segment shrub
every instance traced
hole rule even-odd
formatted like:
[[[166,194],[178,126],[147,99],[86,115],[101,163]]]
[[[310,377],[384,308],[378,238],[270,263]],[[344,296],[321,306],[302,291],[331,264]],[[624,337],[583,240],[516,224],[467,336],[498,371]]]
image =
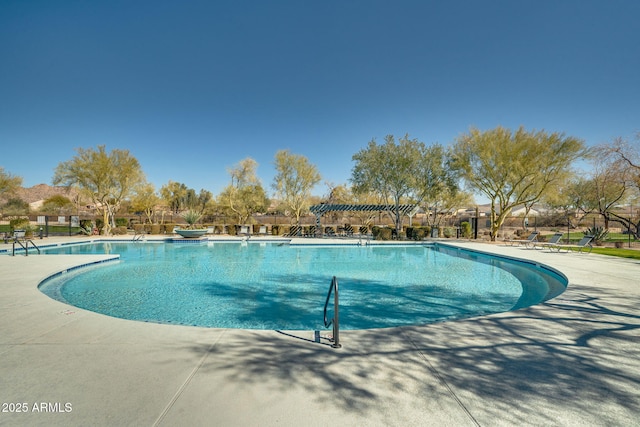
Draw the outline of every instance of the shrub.
[[[162,225],[162,231],[167,234],[172,234],[175,227],[176,229],[177,225],[178,224],[172,223],[166,223]]]
[[[30,226],[30,222],[28,219],[24,218],[19,218],[15,219],[11,219],[9,222],[10,228],[12,230],[20,229],[21,230],[27,230]]]
[[[133,227],[135,233],[138,234],[143,234],[144,232],[144,224],[134,224]]]
[[[115,235],[122,235],[127,234],[127,227],[125,226],[117,226],[112,229],[112,234]]]
[[[10,228],[12,232],[17,229],[21,230],[25,230],[25,237],[33,237],[36,227],[32,226],[31,225],[29,220],[24,218],[19,218],[10,220]]]
[[[283,234],[284,231],[282,225],[276,225],[278,224],[271,226],[271,234],[275,236],[279,236]]]
[[[161,232],[161,225],[159,224],[152,224],[150,228],[151,235],[152,234],[160,234]]]
[[[125,228],[128,226],[129,222],[127,219],[128,218],[116,218],[115,221],[115,223],[117,227],[124,226]]]
[[[462,237],[467,238],[465,239],[470,239],[471,237],[472,228],[470,223],[466,221],[465,221],[460,224]]]
[[[91,235],[92,233],[93,222],[90,220],[80,220],[80,228],[79,233],[85,234],[87,235]]]
[[[406,237],[409,239],[414,239],[414,227],[406,227],[405,229]]]
[[[416,240],[422,240],[427,237],[428,237],[428,228],[423,226],[419,226],[421,227],[415,227],[414,230],[414,234],[413,239]]]
[[[392,238],[392,229],[386,227],[382,227],[374,226],[372,229],[372,233],[375,240],[391,240]]]
[[[420,240],[424,240],[424,239],[427,235],[427,233],[428,227],[407,227],[406,231],[406,235],[407,239],[412,239],[417,241]]]

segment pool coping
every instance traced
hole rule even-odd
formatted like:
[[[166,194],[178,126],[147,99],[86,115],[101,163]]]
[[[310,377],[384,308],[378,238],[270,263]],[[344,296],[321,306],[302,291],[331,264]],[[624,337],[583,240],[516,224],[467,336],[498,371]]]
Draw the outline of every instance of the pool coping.
[[[566,292],[543,304],[518,311],[423,326],[341,332],[342,350],[314,342],[312,331],[269,331],[213,329],[153,324],[116,319],[68,306],[48,298],[37,290],[37,284],[52,272],[101,259],[101,255],[85,257],[57,255],[50,257],[0,256],[0,361],[0,393],[3,402],[28,402],[28,413],[0,413],[0,424],[96,425],[133,424],[162,425],[188,424],[251,425],[363,425],[633,425],[640,417],[640,317],[639,262],[588,254],[563,254],[472,242],[446,242],[462,247],[540,262],[564,273],[570,282]],[[44,403],[49,412],[35,411],[33,405]],[[66,412],[65,402],[73,406]]]

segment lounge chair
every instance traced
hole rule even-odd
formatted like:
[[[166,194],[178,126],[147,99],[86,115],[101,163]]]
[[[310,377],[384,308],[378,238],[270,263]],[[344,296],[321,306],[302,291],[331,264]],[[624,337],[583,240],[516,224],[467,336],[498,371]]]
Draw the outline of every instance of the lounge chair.
[[[517,245],[523,245],[528,248],[530,245],[534,244],[537,240],[538,235],[541,234],[537,231],[534,231],[529,235],[527,239],[505,239],[505,244],[512,246]]]
[[[556,250],[559,252],[564,249],[568,252],[575,248],[579,252],[583,252],[584,248],[588,248],[588,254],[592,251],[593,247],[592,242],[594,236],[584,236],[578,243],[574,245],[568,244],[558,244],[549,246],[550,251]]]
[[[345,235],[348,236],[353,236],[354,232],[354,230],[352,226],[348,224],[345,224],[344,231]]]
[[[563,233],[556,233],[546,242],[537,242],[537,241],[533,243],[533,246],[536,250],[538,248],[542,249],[560,244],[560,241],[563,236]]]

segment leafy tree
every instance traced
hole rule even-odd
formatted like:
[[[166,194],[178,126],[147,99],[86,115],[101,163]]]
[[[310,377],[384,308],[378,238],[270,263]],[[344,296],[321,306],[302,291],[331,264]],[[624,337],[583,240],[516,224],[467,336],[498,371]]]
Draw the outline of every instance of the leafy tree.
[[[11,173],[5,172],[3,167],[0,167],[0,198],[5,198],[6,196],[14,194],[22,185],[22,177],[12,175]]]
[[[573,162],[584,155],[584,144],[581,140],[558,133],[549,134],[543,131],[527,131],[521,127],[515,133],[501,126],[485,132],[472,128],[469,133],[458,138],[453,148],[453,163],[461,172],[464,179],[471,190],[481,192],[489,198],[491,205],[491,238],[494,242],[500,228],[515,206],[523,204],[531,204],[539,201],[550,188],[565,177]]]
[[[561,211],[564,215],[564,220],[567,221],[570,228],[576,228],[585,217],[593,212],[597,211],[598,203],[598,199],[595,195],[593,179],[586,177],[572,177],[555,186],[552,191],[545,194],[542,200],[552,211]]]
[[[331,182],[324,182],[328,189],[327,193],[320,201],[320,203],[329,204],[350,204],[354,203],[354,196],[349,188],[345,185],[337,185]],[[330,222],[334,223],[338,223],[348,215],[346,214],[355,214],[356,212],[349,213],[343,212],[328,212],[327,214],[330,218]]]
[[[354,193],[377,193],[389,207],[388,213],[394,221],[396,230],[398,234],[402,229],[402,216],[400,212],[400,205],[410,196],[416,194],[417,186],[416,179],[420,172],[420,165],[425,149],[424,144],[415,139],[409,139],[407,134],[396,143],[393,135],[386,135],[384,144],[378,145],[374,139],[370,141],[366,149],[361,150],[351,157],[356,163],[352,171],[351,181]]]
[[[239,224],[244,224],[255,212],[263,212],[267,209],[269,202],[265,191],[256,175],[256,171],[258,163],[249,157],[240,162],[228,171],[231,177],[231,182],[221,193],[218,198],[218,205],[223,207],[227,214],[236,216]]]
[[[213,195],[209,190],[201,189],[197,196],[193,205],[189,205],[190,209],[194,210],[202,215],[206,211],[208,206],[213,200]]]
[[[437,225],[447,216],[454,214],[460,206],[468,205],[472,199],[470,194],[461,191],[458,184],[459,178],[459,172],[450,165],[450,156],[446,149],[440,144],[434,144],[427,147],[423,147],[415,175],[415,183],[414,198],[428,214],[427,223],[432,226]]]
[[[272,185],[277,195],[295,219],[295,224],[300,225],[300,218],[308,208],[312,189],[321,180],[321,176],[317,170],[316,166],[310,163],[307,158],[301,155],[292,154],[287,150],[279,150],[275,156],[275,168],[277,173],[275,177]]]
[[[634,222],[632,216],[621,214],[617,208],[622,204],[634,200],[638,195],[638,185],[640,170],[633,160],[638,154],[630,149],[630,146],[623,144],[622,140],[619,139],[610,144],[604,144],[595,148],[594,165],[592,174],[591,197],[596,200],[598,213],[603,217],[605,224],[605,229],[608,230],[610,221],[616,221],[629,229],[635,236],[639,236],[640,220]]]
[[[170,180],[168,183],[161,187],[160,192],[161,197],[166,203],[172,213],[177,214],[186,209],[188,204],[186,204],[187,198],[188,188],[185,184],[176,182]]]
[[[62,195],[58,194],[52,196],[48,198],[44,201],[40,211],[47,213],[52,213],[58,215],[66,213],[71,212],[75,206],[73,202],[68,198]]]
[[[160,203],[160,199],[156,193],[154,185],[148,182],[140,185],[136,190],[135,194],[132,198],[131,203],[131,208],[135,211],[144,213],[149,224],[154,223],[153,216],[156,208]]]
[[[107,153],[104,145],[100,145],[97,150],[79,148],[75,157],[68,161],[59,164],[56,169],[53,180],[55,185],[62,184],[68,186],[75,186],[90,198],[98,211],[102,216],[104,226],[101,232],[108,236],[115,225],[115,214],[122,201],[133,193],[138,185],[144,182],[144,175],[137,159],[130,154],[128,150],[115,149]]]

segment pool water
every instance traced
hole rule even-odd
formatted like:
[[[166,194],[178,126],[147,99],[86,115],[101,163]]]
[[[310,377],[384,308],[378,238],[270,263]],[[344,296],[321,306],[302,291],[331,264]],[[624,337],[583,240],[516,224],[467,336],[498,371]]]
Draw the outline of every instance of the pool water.
[[[506,311],[539,303],[562,286],[562,277],[549,271],[505,259],[433,245],[389,246],[299,246],[268,243],[227,243],[191,244],[165,243],[117,243],[104,242],[48,249],[45,253],[120,253],[120,261],[82,269],[57,276],[44,282],[39,289],[51,297],[78,307],[115,317],[143,321],[225,328],[303,330],[323,329],[323,307],[332,277],[338,277],[340,293],[340,321],[342,329],[367,329],[422,324]]]

